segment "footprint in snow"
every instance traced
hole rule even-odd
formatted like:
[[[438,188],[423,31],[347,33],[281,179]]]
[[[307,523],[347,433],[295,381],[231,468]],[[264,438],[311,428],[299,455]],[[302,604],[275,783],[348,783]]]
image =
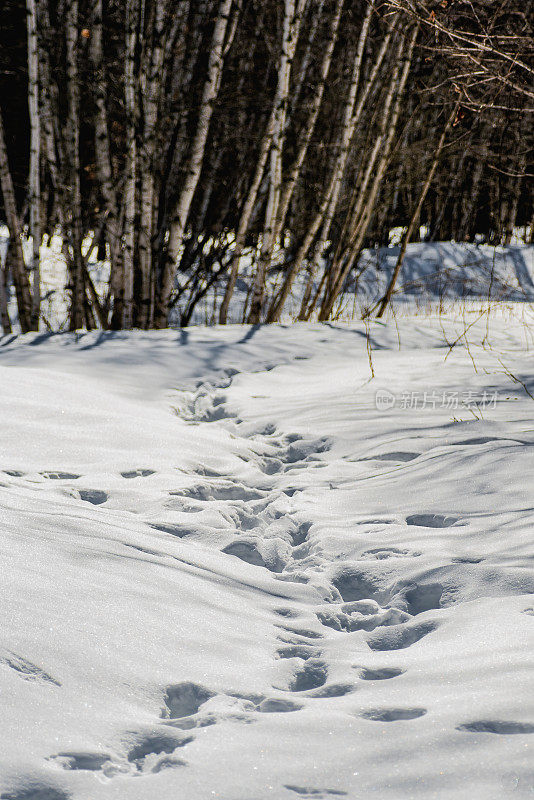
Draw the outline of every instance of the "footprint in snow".
[[[384,547],[379,547],[367,550],[360,554],[359,558],[362,560],[384,560],[394,558],[416,558],[422,556],[421,552],[392,547],[388,548]]]
[[[431,621],[426,621],[414,625],[410,624],[398,625],[383,629],[370,635],[367,639],[367,643],[372,650],[377,651],[385,651],[403,649],[407,648],[419,641],[438,628],[438,623]]]
[[[288,688],[292,692],[301,692],[313,690],[323,686],[326,682],[328,674],[326,664],[317,658],[313,658],[305,661],[303,667],[296,672],[290,682]]]
[[[200,685],[190,682],[182,682],[182,683],[171,685],[166,688],[164,698],[165,708],[161,716],[166,719],[175,719],[190,716],[197,713],[200,707],[211,698],[215,696],[215,693]]]
[[[99,490],[77,490],[77,494],[80,500],[87,502],[93,505],[102,505],[109,499],[109,495],[105,491]]]
[[[295,785],[291,784],[287,784],[283,787],[303,798],[311,798],[314,800],[320,800],[323,798],[330,796],[347,796],[347,792],[342,790],[325,788],[321,789],[313,787]]]
[[[481,720],[462,724],[457,726],[456,730],[464,732],[477,733],[486,733],[502,735],[509,735],[534,734],[534,723],[525,723],[510,721]]]
[[[434,528],[446,528],[455,525],[460,522],[460,518],[435,514],[416,514],[406,517],[406,523],[411,526]]]
[[[282,630],[301,638],[308,639],[320,639],[324,638],[322,633],[311,630],[299,628],[294,627],[285,625],[276,625]]]
[[[138,477],[147,477],[156,474],[154,470],[148,469],[144,469],[140,468],[135,470],[125,471],[120,473],[123,478],[128,479],[132,479]]]
[[[371,681],[389,680],[404,674],[404,670],[392,667],[376,668],[363,668],[356,666],[353,668],[361,670],[359,676],[362,680]]]
[[[60,788],[48,784],[43,784],[32,781],[29,783],[25,782],[23,787],[4,792],[0,796],[0,800],[70,800],[70,795]]]
[[[371,709],[362,713],[360,716],[369,720],[381,722],[391,722],[405,720],[412,720],[421,717],[427,713],[427,710],[423,708],[382,708],[380,709]]]
[[[7,651],[5,655],[0,655],[0,664],[3,664],[18,673],[23,679],[51,684],[57,686],[61,686],[60,682],[55,679],[41,668],[24,658],[14,653]]]
[[[104,765],[112,761],[111,755],[104,753],[85,752],[78,751],[74,752],[60,752],[48,759],[56,764],[66,770],[96,771],[101,770]]]
[[[147,761],[151,764],[153,757],[162,754],[171,754],[177,749],[183,747],[193,741],[193,737],[189,735],[180,735],[172,731],[153,731],[138,735],[133,745],[129,750],[127,754],[128,761],[132,763],[138,771],[143,771]]]
[[[265,699],[260,703],[256,710],[261,713],[285,713],[299,711],[302,707],[302,705],[289,700],[277,698]]]
[[[48,471],[46,472],[41,472],[40,475],[45,478],[51,480],[75,480],[80,478],[81,476],[77,474],[67,472],[55,471]]]
[[[278,648],[277,653],[278,657],[282,659],[297,658],[305,660],[318,656],[321,653],[315,648],[310,646],[299,644],[289,645]]]
[[[394,452],[374,455],[359,459],[359,461],[375,461],[398,462],[408,462],[417,458],[422,454],[414,452],[397,451],[399,452]]]

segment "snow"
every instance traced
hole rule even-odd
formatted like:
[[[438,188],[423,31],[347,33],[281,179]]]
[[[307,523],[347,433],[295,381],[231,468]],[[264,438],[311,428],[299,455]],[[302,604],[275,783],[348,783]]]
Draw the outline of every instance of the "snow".
[[[31,334],[0,339],[0,514],[2,559],[0,665],[0,796],[9,800],[206,800],[376,798],[380,800],[530,797],[534,788],[534,570],[533,444],[532,305],[508,303],[483,313],[404,315],[386,322],[258,327],[234,326],[143,333]]]

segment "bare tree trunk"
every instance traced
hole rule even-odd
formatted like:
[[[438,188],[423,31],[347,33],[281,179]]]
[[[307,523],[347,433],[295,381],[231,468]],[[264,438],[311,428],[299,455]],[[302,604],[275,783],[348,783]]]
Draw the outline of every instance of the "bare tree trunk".
[[[279,235],[283,227],[289,205],[306,156],[308,148],[315,126],[321,105],[326,81],[328,75],[337,38],[337,33],[341,16],[344,0],[337,0],[335,9],[331,17],[328,36],[321,66],[320,76],[310,107],[308,117],[304,126],[304,134],[300,143],[297,155],[290,169],[282,189],[278,214],[277,227],[275,239]]]
[[[152,313],[152,267],[153,243],[155,216],[154,212],[155,196],[155,157],[156,131],[162,84],[162,78],[165,50],[164,23],[165,19],[164,3],[156,3],[152,35],[152,47],[146,52],[142,70],[142,78],[143,126],[140,157],[140,176],[141,180],[140,201],[139,253],[140,293],[137,303],[137,325],[142,328],[148,327]]]
[[[41,230],[40,152],[41,148],[41,131],[39,109],[39,81],[38,58],[37,23],[35,0],[27,0],[26,6],[27,16],[28,72],[28,94],[30,129],[30,160],[29,183],[30,233],[32,237],[32,260],[31,269],[33,277],[32,296],[32,330],[38,330],[39,326],[41,297],[40,284],[40,246],[42,237]]]
[[[82,242],[83,237],[81,207],[80,168],[79,139],[80,125],[79,115],[80,93],[77,58],[78,42],[78,0],[67,0],[65,10],[68,115],[67,132],[69,165],[69,186],[71,217],[71,232],[73,268],[70,280],[71,284],[70,331],[83,327],[84,317],[84,292]]]
[[[103,34],[103,15],[102,0],[93,0],[92,29],[90,43],[90,51],[95,80],[94,85],[94,94],[96,110],[94,122],[95,150],[99,187],[103,202],[104,227],[102,232],[103,240],[108,242],[110,266],[110,294],[115,297],[120,295],[122,280],[121,257],[121,233],[119,229],[117,194],[113,179],[107,105],[107,90],[104,63]]]
[[[378,54],[355,111],[354,110],[356,87],[354,83],[355,72],[359,74],[361,67],[356,60],[349,88],[349,92],[345,102],[344,121],[342,132],[342,138],[332,175],[321,204],[310,225],[292,263],[287,272],[282,286],[278,294],[274,299],[269,310],[268,321],[273,322],[278,320],[295,278],[314,240],[332,205],[332,199],[337,186],[340,187],[347,161],[350,144],[356,124],[361,115],[370,90],[377,76],[384,57],[388,49],[393,30],[391,27],[385,38]],[[368,21],[366,28],[361,30],[360,41],[367,36]],[[354,111],[354,124],[351,123]],[[314,280],[312,275],[309,280]],[[317,248],[316,252],[319,257]]]
[[[126,40],[125,85],[126,137],[126,176],[125,207],[124,245],[123,268],[123,290],[122,327],[128,329],[133,326],[134,265],[136,236],[135,226],[136,202],[137,160],[136,125],[137,119],[135,61],[139,12],[138,0],[128,0],[126,7]]]
[[[285,0],[283,25],[282,48],[278,73],[278,81],[275,102],[275,113],[270,158],[269,183],[269,191],[259,259],[251,291],[251,300],[248,321],[251,325],[260,323],[264,296],[266,271],[276,244],[276,223],[280,199],[282,176],[282,153],[284,140],[291,68],[300,29],[300,22],[305,3],[300,0],[298,7],[295,0]]]
[[[408,244],[418,224],[422,207],[436,171],[440,156],[448,134],[451,127],[458,112],[459,106],[458,101],[453,108],[441,135],[437,146],[427,175],[419,196],[417,203],[402,241],[400,252],[388,286],[385,294],[380,303],[377,315],[378,318],[382,317],[391,299],[405,256]]]
[[[324,321],[329,318],[336,300],[343,288],[347,276],[361,249],[366,232],[372,216],[380,188],[386,169],[400,111],[401,103],[412,61],[414,47],[419,30],[419,25],[413,29],[403,63],[402,70],[399,77],[399,62],[396,66],[386,102],[386,108],[389,109],[389,99],[396,92],[396,100],[389,121],[383,116],[382,131],[388,130],[387,136],[376,172],[360,218],[353,233],[349,249],[350,255],[346,258],[344,266],[336,270],[336,277],[331,287],[327,286],[319,314],[319,320]]]
[[[20,222],[17,210],[14,189],[9,165],[4,133],[3,120],[0,112],[0,184],[2,192],[7,223],[10,235],[10,243],[12,258],[12,274],[16,292],[18,309],[19,323],[23,333],[32,330],[31,323],[32,305],[30,288],[23,253]]]
[[[188,166],[184,183],[172,216],[165,260],[155,315],[154,323],[158,329],[167,326],[169,306],[174,278],[183,243],[188,215],[201,172],[206,144],[215,100],[218,94],[223,68],[223,52],[225,36],[233,0],[220,0],[217,18],[215,24],[209,59],[207,79],[204,86],[196,133],[192,143]]]
[[[8,271],[7,267],[8,263],[8,259],[9,245],[7,246],[5,262],[2,264],[0,261],[0,319],[1,321],[3,334],[7,335],[12,333],[11,321],[9,316],[8,303],[8,286],[7,275]]]

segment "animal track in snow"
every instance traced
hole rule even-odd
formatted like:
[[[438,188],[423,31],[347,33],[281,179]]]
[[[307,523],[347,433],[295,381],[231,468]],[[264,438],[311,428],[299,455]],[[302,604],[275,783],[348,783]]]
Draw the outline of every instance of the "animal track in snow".
[[[130,749],[127,754],[128,761],[135,765],[136,769],[140,772],[143,768],[147,757],[163,753],[168,754],[173,753],[177,748],[182,747],[194,740],[192,736],[181,736],[171,731],[166,730],[164,731],[155,731],[138,735],[134,744]]]
[[[297,794],[303,798],[313,798],[313,800],[320,800],[326,796],[347,796],[347,791],[326,788],[322,789],[312,787],[295,785],[291,784],[287,784],[283,787]]]
[[[315,657],[319,654],[316,649],[310,646],[299,644],[294,645],[288,645],[277,650],[277,654],[279,657],[284,659],[289,658],[300,658],[304,660]]]
[[[410,614],[414,616],[427,611],[441,608],[441,601],[444,591],[444,587],[439,583],[432,583],[428,584],[422,584],[416,585],[404,591],[403,595],[407,610]]]
[[[384,560],[392,558],[416,558],[422,555],[420,551],[411,551],[407,549],[403,549],[394,547],[379,547],[367,550],[360,554],[359,558],[363,560]]]
[[[390,667],[378,668],[369,668],[353,667],[361,670],[359,676],[362,679],[368,681],[378,681],[392,679],[405,673],[403,669]]]
[[[284,548],[288,546],[280,540],[262,540],[262,550],[261,552],[259,542],[241,539],[240,540],[232,542],[224,547],[221,552],[236,557],[245,562],[257,566],[261,566],[275,573],[281,573],[286,565],[288,559],[284,557]]]
[[[0,662],[17,672],[24,680],[32,680],[52,684],[56,686],[62,686],[59,682],[42,669],[26,659],[9,651],[6,655],[0,655]]]
[[[339,683],[335,684],[327,684],[314,691],[308,693],[308,696],[314,698],[333,698],[345,696],[355,691],[357,687],[353,684],[347,683]]]
[[[372,634],[367,639],[367,643],[372,650],[379,651],[384,651],[402,649],[409,647],[437,629],[438,625],[435,621],[427,621],[412,625],[399,625],[386,628]]]
[[[167,756],[159,760],[153,767],[151,771],[153,773],[158,773],[165,769],[185,766],[188,764],[184,760],[176,757],[171,756]]]
[[[0,800],[70,800],[70,795],[60,788],[49,785],[41,784],[37,784],[34,780],[19,789],[15,789],[11,791],[3,792],[0,796]]]
[[[139,468],[134,470],[126,471],[120,473],[123,478],[128,479],[132,479],[138,477],[147,477],[155,474],[155,470]]]
[[[353,632],[360,630],[371,631],[379,627],[397,625],[411,619],[411,615],[396,608],[383,609],[374,600],[362,600],[342,605],[340,609],[330,608],[326,610],[317,612],[317,617],[322,624],[339,631]]]
[[[187,498],[202,501],[222,500],[223,501],[248,501],[261,499],[266,496],[266,492],[261,490],[254,489],[238,483],[227,482],[214,485],[199,484],[188,489],[168,492],[170,496]]]
[[[77,770],[96,771],[101,770],[104,765],[112,761],[112,757],[106,753],[95,753],[78,751],[76,752],[61,752],[53,756],[48,760],[55,762],[65,770]]]
[[[458,557],[454,557],[450,560],[454,563],[467,564],[477,564],[483,562],[485,559],[482,557],[459,556]]]
[[[185,717],[195,714],[206,701],[215,696],[215,693],[197,684],[190,682],[182,682],[182,683],[171,685],[166,688],[164,699],[165,704],[165,708],[162,716],[167,719],[173,719]]]
[[[67,472],[55,471],[46,471],[39,474],[46,479],[55,480],[75,480],[79,479],[82,475]]]
[[[404,720],[410,720],[418,718],[426,714],[428,712],[423,708],[383,708],[379,709],[372,709],[361,713],[361,716],[366,719],[382,722],[390,722]]]
[[[234,556],[247,563],[256,566],[267,567],[267,566],[255,542],[245,541],[242,540],[231,543],[222,549],[222,552],[228,555]]]
[[[81,501],[87,502],[93,505],[101,505],[109,499],[109,495],[105,491],[99,490],[76,490],[78,496]]]
[[[406,517],[406,523],[411,526],[425,527],[430,528],[445,528],[450,527],[460,522],[460,518],[435,514],[417,514]]]
[[[299,616],[298,612],[296,612],[289,608],[278,608],[274,609],[274,613],[285,618],[293,618]]]
[[[482,720],[463,724],[457,726],[456,730],[465,732],[476,733],[487,733],[503,735],[509,735],[534,734],[534,723],[525,723],[509,721],[502,721]]]
[[[326,683],[328,673],[326,665],[324,662],[318,659],[310,659],[305,662],[303,667],[296,672],[289,684],[289,691],[296,692],[301,692],[319,688]]]
[[[193,532],[188,528],[178,525],[173,525],[161,523],[148,523],[151,528],[171,535],[179,538],[183,538],[189,535]]]
[[[377,577],[370,574],[362,569],[351,567],[345,567],[339,571],[332,581],[333,585],[339,592],[342,598],[346,602],[372,599],[379,600],[384,595],[384,591]]]
[[[308,539],[309,532],[312,526],[312,523],[305,522],[300,524],[299,525],[296,531],[292,532],[291,536],[292,538],[292,544],[294,547],[298,547],[305,543]]]
[[[376,461],[399,462],[408,462],[417,458],[422,454],[414,452],[397,451],[399,452],[394,452],[375,455],[359,459],[359,461]]]
[[[323,634],[312,630],[290,627],[292,626],[278,625],[278,627],[287,632],[306,639],[319,639],[323,638]]]
[[[260,703],[256,710],[262,713],[285,713],[298,711],[303,707],[301,704],[288,700],[280,698],[269,698],[271,699],[266,699]]]

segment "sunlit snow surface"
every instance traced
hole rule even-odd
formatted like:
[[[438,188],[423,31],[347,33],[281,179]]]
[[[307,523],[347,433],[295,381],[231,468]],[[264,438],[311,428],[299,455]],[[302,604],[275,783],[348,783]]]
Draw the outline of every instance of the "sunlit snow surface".
[[[317,325],[191,329],[183,332],[38,335],[0,339],[0,550],[2,560],[0,650],[0,797],[12,800],[208,800],[273,800],[449,798],[520,799],[534,793],[534,420],[534,350],[531,306],[523,304],[487,316],[405,318],[383,324]]]

